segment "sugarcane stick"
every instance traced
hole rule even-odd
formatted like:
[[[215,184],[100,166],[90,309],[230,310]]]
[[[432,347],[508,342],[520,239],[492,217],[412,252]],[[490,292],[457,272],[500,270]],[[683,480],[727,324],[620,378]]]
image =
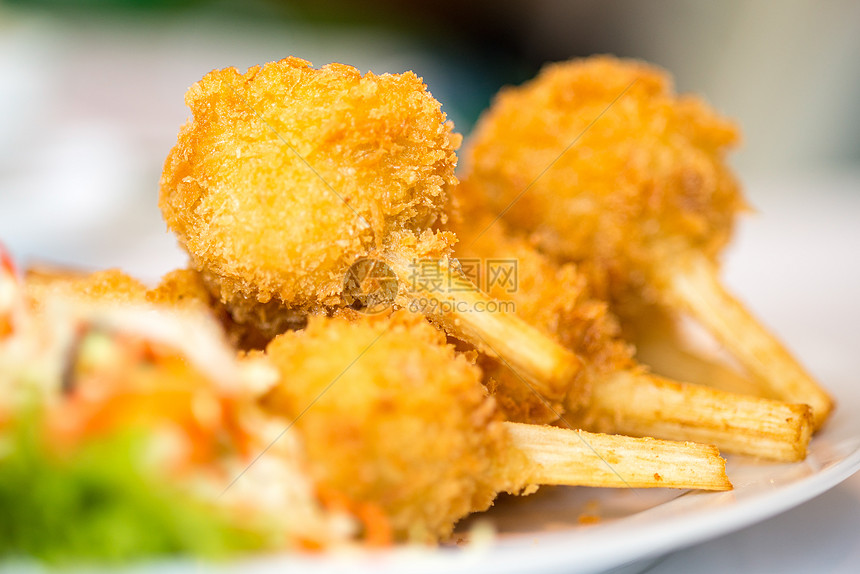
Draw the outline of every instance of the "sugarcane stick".
[[[514,423],[504,423],[515,448],[526,455],[529,462],[527,472],[530,482],[537,484],[640,488],[660,487],[685,489],[728,490],[733,487],[725,473],[725,460],[721,458],[717,447],[688,442],[678,442],[592,433],[555,427]]]
[[[766,383],[775,396],[784,401],[809,404],[812,408],[815,429],[820,428],[834,407],[833,399],[807,372],[776,337],[772,334],[731,294],[719,283],[715,267],[704,257],[691,254],[680,264],[673,267],[666,273],[667,297],[672,305],[687,311],[710,330],[732,353],[744,366]]]
[[[413,278],[403,282],[407,300],[404,306],[430,317],[447,331],[468,342],[489,356],[498,357],[529,382],[540,395],[549,400],[559,400],[570,390],[582,363],[575,354],[517,316],[499,306],[504,303],[491,298],[477,288],[469,279],[443,259],[420,262],[408,259],[399,254],[389,253],[382,257],[399,278]],[[433,266],[433,273],[426,272],[429,265]]]
[[[694,441],[715,444],[723,451],[786,462],[804,460],[813,428],[811,408],[805,404],[795,404],[728,392],[703,386],[678,382],[652,375],[642,371],[621,371],[594,385],[590,403],[590,416],[594,421],[587,427],[593,430],[639,436],[655,436],[665,439]]]

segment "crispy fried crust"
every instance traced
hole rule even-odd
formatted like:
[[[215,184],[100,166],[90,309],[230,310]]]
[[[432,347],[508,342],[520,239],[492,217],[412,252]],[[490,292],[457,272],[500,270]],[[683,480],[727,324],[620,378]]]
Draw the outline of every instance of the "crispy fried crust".
[[[95,302],[120,304],[125,303],[139,303],[145,300],[147,288],[142,282],[118,269],[111,269],[89,273],[73,269],[41,266],[28,269],[25,275],[24,287],[28,299],[35,308],[41,308],[41,302],[48,297],[58,294],[91,303]]]
[[[514,226],[534,234],[543,249],[566,260],[594,262],[597,270],[609,276],[608,285],[641,286],[643,274],[655,257],[671,257],[675,247],[698,249],[713,259],[729,239],[736,212],[745,206],[736,181],[724,160],[725,153],[739,141],[738,129],[694,96],[676,96],[666,73],[650,65],[607,57],[597,57],[547,66],[536,79],[521,86],[503,89],[478,124],[467,152],[465,180],[485,194],[495,214],[500,212]]]
[[[206,287],[199,273],[191,269],[178,269],[167,273],[163,276],[157,286],[147,292],[146,297],[147,301],[151,303],[177,307],[210,308],[213,302],[212,296]]]
[[[354,260],[383,245],[391,231],[418,232],[441,217],[448,187],[455,182],[456,149],[461,141],[435,100],[415,73],[374,75],[337,63],[315,70],[304,60],[289,58],[240,73],[234,68],[213,71],[193,86],[185,97],[194,117],[184,126],[164,166],[159,204],[168,224],[190,254],[194,268],[207,271],[207,278],[222,300],[247,306],[276,299],[299,309],[338,301],[347,267]]]

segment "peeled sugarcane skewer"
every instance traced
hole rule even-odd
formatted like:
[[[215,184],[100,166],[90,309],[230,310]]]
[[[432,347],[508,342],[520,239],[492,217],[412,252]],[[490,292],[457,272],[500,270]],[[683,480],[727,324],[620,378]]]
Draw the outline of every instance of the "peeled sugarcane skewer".
[[[656,373],[669,378],[701,384],[726,391],[773,398],[764,385],[726,353],[724,348],[697,325],[678,319],[659,308],[655,307],[638,313],[623,324],[624,337],[635,345],[637,360],[651,368]]]
[[[620,435],[592,433],[549,426],[505,422],[504,426],[515,449],[526,455],[530,467],[526,474],[530,483],[546,485],[569,485],[628,488],[645,488],[658,487],[713,490],[726,490],[732,487],[723,475],[725,463],[715,446],[690,442],[678,442],[646,438],[638,439]]]
[[[622,371],[594,385],[592,391],[589,428],[596,431],[712,443],[725,451],[781,461],[798,461],[804,459],[812,431],[811,411],[808,405],[788,403],[728,392],[697,385],[681,383],[633,371]]]
[[[720,284],[714,265],[703,257],[691,257],[667,273],[670,279],[666,282],[668,289],[665,295],[665,302],[671,307],[681,309],[693,315],[748,369],[769,384],[771,391],[782,400],[809,404],[812,408],[816,427],[821,427],[833,406],[833,401],[781,342],[775,337],[730,293]]]

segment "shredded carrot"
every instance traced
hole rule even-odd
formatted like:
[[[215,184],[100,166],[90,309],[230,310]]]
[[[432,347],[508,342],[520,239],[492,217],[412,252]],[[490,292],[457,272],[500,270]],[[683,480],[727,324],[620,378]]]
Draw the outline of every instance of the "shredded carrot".
[[[222,412],[223,427],[231,438],[234,446],[240,457],[250,458],[256,452],[254,438],[251,432],[246,429],[242,424],[240,411],[241,407],[238,400],[232,397],[225,397],[220,400]]]
[[[350,498],[342,492],[323,484],[316,484],[316,490],[317,498],[326,510],[336,512],[346,512],[352,514],[350,510],[353,504]]]
[[[9,253],[0,243],[0,280],[3,280],[2,276],[6,273],[13,282],[17,282],[17,271]],[[5,313],[0,309],[0,340],[13,334],[14,328],[11,313]]]
[[[316,487],[318,499],[326,510],[333,511],[345,512],[357,518],[363,527],[363,540],[369,546],[377,547],[390,546],[393,541],[393,534],[390,522],[384,511],[379,505],[369,502],[361,502],[355,501],[342,492],[325,485],[318,484]]]
[[[1,243],[0,245],[0,270],[3,270],[11,276],[13,277],[17,277],[17,271],[14,263],[9,253]]]
[[[10,336],[13,332],[12,322],[4,316],[0,316],[0,339]]]
[[[325,547],[320,541],[308,538],[299,537],[295,539],[295,541],[298,547],[302,550],[309,552],[318,553],[323,551]]]
[[[114,338],[120,347],[133,362],[138,363],[150,363],[161,362],[167,359],[174,359],[184,363],[184,359],[168,346],[139,336],[125,333],[115,333]]]
[[[380,547],[390,546],[393,541],[393,535],[390,522],[382,508],[376,504],[367,502],[358,504],[356,511],[356,515],[363,524],[365,529],[364,538],[367,546]]]

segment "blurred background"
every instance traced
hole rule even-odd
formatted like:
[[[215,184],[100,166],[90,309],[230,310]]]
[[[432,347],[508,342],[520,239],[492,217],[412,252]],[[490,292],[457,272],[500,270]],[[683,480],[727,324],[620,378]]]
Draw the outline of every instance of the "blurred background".
[[[21,0],[0,2],[0,239],[21,259],[54,261],[90,267],[121,266],[149,280],[185,261],[161,222],[156,203],[160,166],[188,114],[182,98],[187,87],[214,67],[236,66],[241,69],[294,54],[321,65],[335,60],[379,73],[412,70],[423,77],[461,133],[467,134],[500,85],[528,80],[548,61],[599,53],[642,58],[664,66],[674,73],[679,91],[697,91],[744,127],[745,145],[732,160],[747,181],[754,204],[760,194],[786,192],[771,176],[794,182],[794,174],[826,173],[840,189],[854,187],[860,152],[860,3],[850,0],[727,0],[722,2],[558,0],[493,0],[414,2],[391,0],[235,0]],[[763,186],[752,185],[762,175],[767,180]]]

